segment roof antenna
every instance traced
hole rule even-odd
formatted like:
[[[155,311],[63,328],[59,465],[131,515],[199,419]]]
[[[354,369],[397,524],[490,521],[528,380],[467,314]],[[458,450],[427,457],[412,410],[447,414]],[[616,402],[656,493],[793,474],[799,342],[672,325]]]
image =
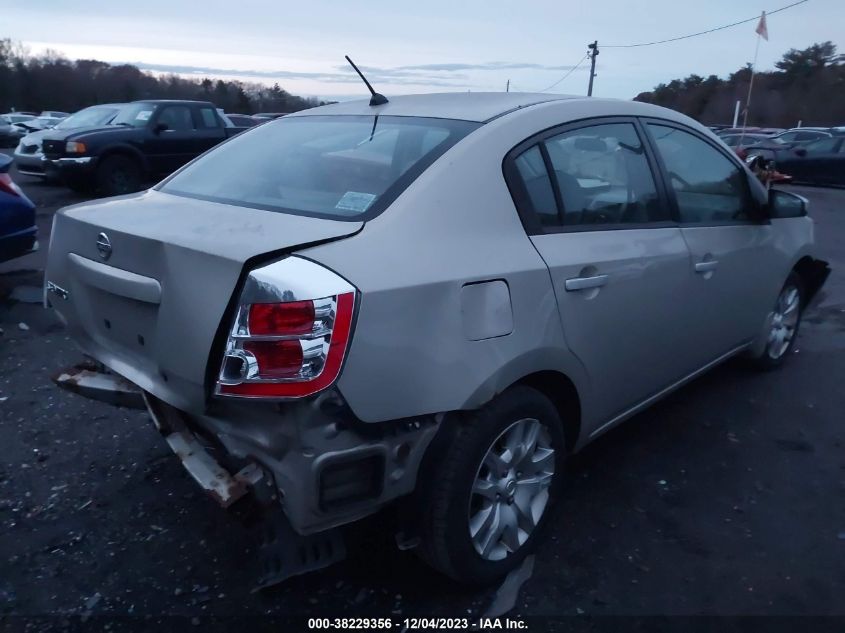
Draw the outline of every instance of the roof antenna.
[[[347,54],[345,58],[360,77],[372,94],[369,105],[372,106],[382,105],[388,103],[388,99],[384,96],[376,92],[371,85]]]

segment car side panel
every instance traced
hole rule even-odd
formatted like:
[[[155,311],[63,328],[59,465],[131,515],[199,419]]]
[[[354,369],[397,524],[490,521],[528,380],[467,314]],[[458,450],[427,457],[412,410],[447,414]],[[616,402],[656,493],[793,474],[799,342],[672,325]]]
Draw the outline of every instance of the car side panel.
[[[535,371],[555,370],[566,374],[578,388],[586,389],[587,378],[579,361],[566,349],[548,269],[525,232],[502,175],[502,158],[518,138],[485,133],[471,134],[427,170],[387,211],[369,222],[361,233],[340,243],[323,245],[300,252],[340,273],[362,292],[353,338],[338,385],[354,413],[364,421],[373,422],[445,411],[476,408],[513,382]],[[512,332],[475,341],[476,335],[467,330],[462,307],[465,285],[494,280],[504,280],[510,296]],[[491,321],[500,322],[501,318],[491,314]]]

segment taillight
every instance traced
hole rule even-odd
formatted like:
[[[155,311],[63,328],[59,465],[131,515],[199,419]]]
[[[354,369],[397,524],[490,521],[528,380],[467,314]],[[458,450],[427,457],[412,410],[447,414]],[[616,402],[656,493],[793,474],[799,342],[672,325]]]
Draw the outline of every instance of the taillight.
[[[0,191],[19,197],[22,195],[22,191],[19,186],[15,183],[7,173],[0,173]]]
[[[355,305],[355,289],[341,277],[313,262],[296,257],[290,257],[251,272],[247,279],[229,335],[216,389],[218,395],[261,398],[298,398],[314,394],[333,384],[340,372],[350,337]]]

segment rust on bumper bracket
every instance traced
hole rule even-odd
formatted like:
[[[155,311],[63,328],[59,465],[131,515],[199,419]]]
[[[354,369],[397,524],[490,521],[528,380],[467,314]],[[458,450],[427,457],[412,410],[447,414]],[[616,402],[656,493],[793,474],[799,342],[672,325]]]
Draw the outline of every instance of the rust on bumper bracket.
[[[142,391],[137,385],[116,374],[106,372],[102,367],[90,360],[60,371],[52,376],[52,380],[61,388],[88,398],[127,408],[142,409],[146,408],[144,402]]]
[[[247,494],[248,490],[262,479],[264,473],[258,465],[251,463],[233,475],[217,462],[174,410],[165,406],[153,396],[144,392],[141,388],[121,376],[107,371],[105,367],[93,361],[87,361],[61,371],[53,376],[53,381],[61,388],[92,399],[115,405],[139,409],[147,409],[155,425],[194,480],[223,507],[228,507]]]
[[[247,494],[248,490],[262,479],[264,472],[254,463],[248,465],[233,475],[212,457],[196,436],[185,424],[183,420],[168,407],[161,406],[157,399],[149,394],[143,392],[142,397],[155,425],[193,479],[213,498],[225,509]]]

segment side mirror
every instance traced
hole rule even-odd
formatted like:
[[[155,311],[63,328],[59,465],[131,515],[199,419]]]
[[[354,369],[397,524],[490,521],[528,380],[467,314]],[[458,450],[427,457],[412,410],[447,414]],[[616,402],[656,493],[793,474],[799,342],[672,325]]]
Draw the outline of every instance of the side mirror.
[[[807,216],[808,200],[802,196],[786,191],[775,189],[770,189],[768,195],[768,207],[769,217],[774,218],[791,218]]]
[[[154,133],[158,134],[169,129],[169,127],[167,123],[161,122],[157,122],[159,123],[156,123],[153,129]]]

